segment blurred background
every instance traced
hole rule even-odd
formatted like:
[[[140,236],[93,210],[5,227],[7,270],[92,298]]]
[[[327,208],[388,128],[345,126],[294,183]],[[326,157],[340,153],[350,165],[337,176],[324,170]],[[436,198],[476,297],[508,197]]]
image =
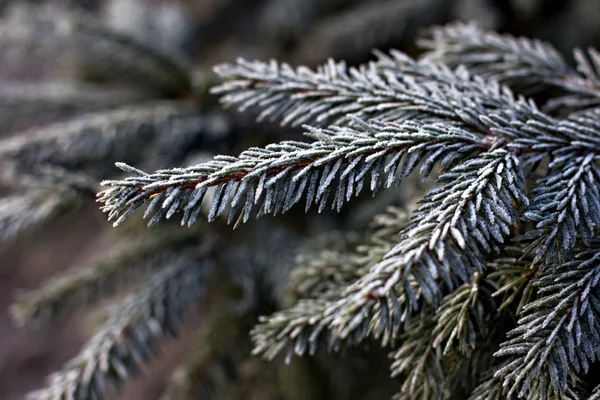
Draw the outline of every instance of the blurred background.
[[[108,27],[184,61],[193,74],[193,94],[182,99],[201,111],[203,134],[199,137],[193,134],[157,141],[141,155],[131,154],[131,147],[106,159],[95,159],[89,175],[98,181],[115,173],[114,161],[129,157],[129,162],[149,170],[191,163],[217,153],[236,154],[247,146],[298,137],[300,131],[270,123],[256,124],[253,114],[224,110],[207,90],[219,82],[211,70],[215,64],[234,61],[237,57],[266,60],[272,58],[295,65],[317,66],[330,58],[356,64],[372,59],[372,50],[395,48],[416,56],[415,40],[425,28],[454,21],[473,21],[483,28],[547,40],[569,58],[572,47],[600,47],[600,0],[62,0],[0,0],[0,155],[8,157],[1,149],[21,145],[18,138],[49,134],[43,127],[71,120],[88,111],[111,108],[149,98],[169,99],[181,95],[159,87],[148,90],[129,90],[143,77],[114,74],[108,62],[104,67],[101,59],[89,58],[90,44],[75,30],[64,30],[69,14],[74,11],[91,17]],[[119,239],[98,209],[92,195],[78,200],[77,205],[57,213],[50,223],[39,225],[0,247],[0,400],[20,400],[25,393],[43,385],[45,377],[73,356],[102,320],[101,313],[84,313],[52,323],[18,329],[9,315],[9,307],[19,290],[33,288],[58,271],[67,270],[101,254]],[[178,341],[171,341],[164,348],[162,358],[149,366],[145,372],[146,377],[127,384],[120,399],[158,399],[178,361],[193,345],[192,330],[200,324],[200,311],[190,318]],[[4,169],[0,195],[11,199],[23,183],[18,173],[9,173]],[[338,217],[327,215],[312,224],[337,225]],[[9,220],[4,217],[0,230],[9,230]],[[354,223],[360,227],[360,213],[353,213]],[[101,43],[96,51],[104,55]],[[382,209],[378,203],[371,206],[375,209]]]

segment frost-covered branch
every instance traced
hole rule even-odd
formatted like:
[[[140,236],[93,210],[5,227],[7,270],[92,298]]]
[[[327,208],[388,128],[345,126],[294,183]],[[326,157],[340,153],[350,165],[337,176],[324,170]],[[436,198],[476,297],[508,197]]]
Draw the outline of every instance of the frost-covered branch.
[[[421,172],[427,176],[436,164],[451,165],[467,155],[485,148],[486,144],[470,131],[434,124],[421,125],[406,122],[401,124],[373,122],[366,123],[355,119],[357,127],[333,127],[329,129],[310,129],[307,135],[317,141],[310,143],[289,141],[244,151],[238,157],[218,156],[212,161],[191,167],[162,170],[149,174],[121,164],[122,169],[137,175],[123,180],[102,182],[110,188],[99,194],[99,201],[104,203],[103,210],[117,225],[143,204],[150,201],[144,216],[151,216],[150,225],[164,217],[169,218],[177,212],[183,212],[182,224],[192,224],[200,211],[199,204],[209,187],[216,187],[208,219],[213,220],[226,211],[229,205],[229,221],[246,222],[255,206],[260,207],[258,214],[279,214],[286,211],[301,200],[306,199],[306,210],[316,203],[321,211],[328,204],[339,210],[346,201],[359,194],[366,184],[372,192],[398,184],[422,162]]]
[[[116,390],[122,380],[140,375],[140,368],[157,353],[157,347],[164,338],[175,335],[184,313],[200,299],[209,269],[208,264],[188,259],[182,259],[166,268],[152,278],[140,292],[129,297],[113,311],[111,316],[102,329],[91,339],[77,356],[67,363],[62,370],[50,376],[47,387],[31,393],[28,398],[34,400],[61,400],[67,398],[84,400],[92,398],[99,399],[105,398],[108,390]]]

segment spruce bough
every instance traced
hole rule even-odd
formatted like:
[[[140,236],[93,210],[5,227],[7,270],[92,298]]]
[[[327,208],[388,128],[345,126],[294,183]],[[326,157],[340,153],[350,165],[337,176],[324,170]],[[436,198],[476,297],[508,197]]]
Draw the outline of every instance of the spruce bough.
[[[117,226],[143,205],[151,226],[163,219],[179,218],[182,225],[192,225],[204,212],[210,222],[222,217],[239,227],[253,216],[284,213],[301,202],[307,210],[339,209],[366,190],[374,194],[400,184],[412,173],[435,177],[435,185],[421,196],[408,218],[396,218],[393,212],[384,217],[390,222],[365,235],[364,244],[327,259],[340,265],[314,267],[318,252],[301,262],[295,284],[299,289],[317,274],[329,282],[300,292],[296,304],[263,318],[252,332],[255,353],[271,359],[284,352],[288,358],[377,341],[391,349],[391,375],[399,379],[397,399],[447,399],[470,393],[471,399],[543,399],[586,398],[598,395],[597,382],[587,374],[600,356],[600,108],[600,57],[597,51],[576,52],[577,70],[570,67],[548,44],[482,32],[470,24],[435,28],[422,45],[429,51],[417,61],[399,52],[377,53],[377,60],[355,68],[331,61],[315,70],[283,64],[241,60],[214,69],[224,82],[213,90],[225,105],[260,111],[259,118],[303,127],[309,141],[287,141],[245,150],[237,156],[222,155],[202,164],[147,173],[122,162],[116,165],[131,176],[101,183],[107,188],[97,196],[103,210]]]
[[[187,168],[146,173],[121,164],[121,168],[135,175],[121,180],[102,182],[108,188],[98,195],[104,211],[118,223],[147,201],[151,223],[181,213],[181,224],[193,224],[206,189],[214,188],[208,219],[212,220],[227,212],[229,221],[246,222],[256,207],[258,215],[283,213],[302,200],[307,210],[316,205],[320,211],[327,206],[337,209],[366,188],[374,193],[397,184],[417,169],[425,176],[438,170],[437,186],[425,194],[388,251],[381,259],[367,266],[356,279],[324,299],[318,295],[262,321],[253,333],[258,352],[272,357],[282,349],[302,356],[308,347],[313,353],[326,330],[330,342],[357,344],[371,336],[395,343],[393,374],[407,379],[396,398],[444,398],[451,395],[445,384],[459,363],[470,363],[478,352],[495,353],[488,366],[495,372],[474,391],[476,397],[562,398],[577,392],[576,383],[600,354],[600,253],[596,237],[600,216],[600,121],[595,110],[563,116],[540,110],[533,101],[513,95],[506,83],[516,90],[527,86],[527,95],[554,85],[583,97],[600,96],[589,88],[598,87],[599,54],[590,50],[590,62],[577,52],[581,73],[570,71],[548,45],[489,34],[472,45],[474,27],[458,26],[435,30],[431,54],[418,61],[396,52],[356,69],[332,62],[316,70],[241,60],[215,68],[225,82],[214,90],[226,104],[263,110],[260,117],[280,120],[284,123],[303,123],[311,142],[284,142],[242,152],[238,157],[220,156],[209,162]],[[524,270],[536,268],[520,286],[512,281],[521,278],[494,267],[492,261],[517,239],[523,256],[534,255]],[[518,315],[510,304],[500,310],[496,294],[522,288],[531,285],[535,295],[525,301]],[[492,329],[493,320],[505,312],[518,319],[506,338]],[[491,73],[506,59],[538,75]],[[484,51],[497,57],[469,57]],[[566,75],[574,84],[564,84]]]

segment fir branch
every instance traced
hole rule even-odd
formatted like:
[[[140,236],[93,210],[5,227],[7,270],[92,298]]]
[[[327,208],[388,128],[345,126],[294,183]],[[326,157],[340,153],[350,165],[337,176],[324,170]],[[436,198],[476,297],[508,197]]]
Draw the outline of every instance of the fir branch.
[[[491,371],[487,371],[485,374],[485,378],[472,392],[468,400],[513,400],[515,397],[507,397],[505,388],[502,385],[502,379],[494,376],[495,370],[504,367],[507,363],[502,363]]]
[[[377,324],[358,328],[351,339],[340,340],[330,325],[333,319],[326,311],[341,298],[342,290],[366,272],[368,267],[379,260],[396,242],[397,234],[406,221],[406,214],[401,210],[390,208],[387,213],[376,216],[373,222],[373,233],[364,236],[370,240],[361,245],[357,245],[354,251],[334,252],[331,258],[327,257],[330,253],[324,250],[317,256],[305,253],[297,260],[299,268],[292,272],[290,283],[291,287],[297,287],[301,294],[311,298],[302,298],[291,308],[260,319],[261,323],[253,329],[252,334],[255,345],[254,354],[260,354],[271,360],[284,349],[288,350],[286,361],[293,355],[304,355],[307,350],[310,355],[315,354],[321,342],[326,342],[325,348],[329,351],[337,351],[343,346],[362,341],[373,328],[373,334],[377,337],[383,333],[377,330]],[[401,304],[407,300],[401,296],[397,301]],[[383,337],[383,342],[387,343],[391,338]]]
[[[237,65],[221,65],[215,69],[227,82],[212,91],[223,96],[221,101],[227,105],[238,104],[240,110],[253,107],[264,110],[258,118],[281,119],[283,125],[313,122],[322,125],[330,121],[342,125],[340,117],[347,114],[360,118],[375,118],[387,121],[420,123],[440,122],[449,128],[457,126],[474,131],[491,141],[506,140],[512,149],[526,154],[528,163],[535,163],[547,157],[555,157],[559,160],[580,152],[600,154],[600,124],[595,114],[588,114],[563,120],[554,118],[540,111],[533,102],[514,99],[510,91],[505,87],[469,74],[466,70],[453,70],[426,62],[416,62],[400,52],[393,52],[388,56],[379,53],[379,60],[357,69],[332,62],[314,72],[304,67],[295,70],[285,64],[238,61]]]
[[[577,70],[584,78],[586,83],[593,87],[593,93],[597,93],[600,88],[600,54],[595,48],[588,48],[587,54],[583,51],[579,49],[574,49],[574,55],[577,65]]]
[[[109,81],[146,91],[146,95],[156,95],[179,96],[189,93],[191,86],[188,63],[180,55],[173,52],[166,53],[154,46],[141,42],[130,36],[113,30],[103,25],[99,20],[88,14],[75,12],[49,16],[39,13],[34,13],[23,21],[8,23],[0,33],[0,48],[4,54],[9,54],[20,63],[39,61],[49,64],[47,68],[56,75],[73,76],[103,82]],[[45,30],[36,29],[36,26],[44,24]]]
[[[540,41],[523,38],[515,38],[509,35],[501,35],[479,29],[473,24],[459,24],[461,23],[432,28],[430,32],[431,37],[419,41],[420,47],[430,51],[423,57],[435,62],[440,62],[450,66],[464,65],[473,73],[488,79],[496,80],[528,94],[534,93],[557,78],[570,74],[570,69],[559,52],[548,44]]]
[[[28,79],[35,78],[64,76],[68,68],[71,48],[67,45],[68,37],[65,27],[66,18],[62,15],[58,16],[51,13],[38,13],[25,12],[22,18],[4,18],[0,27],[0,61],[3,66],[3,79]],[[31,69],[32,64],[39,64],[44,65],[43,69],[37,68]],[[43,32],[38,28],[44,26]]]
[[[563,109],[576,111],[578,113],[589,111],[596,110],[600,107],[600,54],[596,49],[590,48],[585,52],[579,49],[575,49],[573,53],[577,65],[578,77],[573,73],[568,77],[564,77],[555,85],[559,86],[569,94],[564,95],[554,99],[550,99],[544,107],[549,111],[557,111]]]
[[[434,339],[433,346],[438,347],[444,346],[443,351],[444,356],[456,351],[467,356],[475,349],[477,336],[486,337],[491,329],[490,322],[495,316],[493,310],[497,309],[492,297],[491,286],[481,273],[476,273],[472,281],[462,285],[453,292],[445,297],[435,314],[436,326],[431,335]]]
[[[183,315],[188,308],[196,303],[202,294],[209,267],[208,263],[200,263],[187,259],[182,259],[155,275],[143,290],[125,300],[114,312],[103,328],[90,340],[83,350],[64,367],[62,371],[50,376],[48,386],[29,395],[29,399],[44,400],[104,398],[107,390],[115,390],[123,379],[139,375],[141,366],[158,352],[157,344],[165,337],[174,336]]]
[[[341,332],[337,314],[340,302],[344,302],[343,291],[331,292],[314,299],[302,299],[290,308],[259,319],[260,323],[252,331],[253,342],[255,346],[253,352],[271,360],[283,350],[287,350],[285,361],[289,362],[294,355],[301,356],[307,353],[313,355],[321,348],[330,352],[361,343],[370,336],[381,341],[383,346],[395,342],[401,323],[408,324],[413,316],[407,313],[411,299],[401,290],[390,292],[387,298],[369,302],[361,309],[354,310],[356,315]],[[409,279],[410,291],[414,298],[421,298],[420,289],[416,281]]]
[[[484,81],[463,71],[455,72],[442,65],[437,65],[426,62],[417,62],[401,52],[393,51],[390,56],[378,52],[379,60],[356,68],[348,67],[343,63],[336,63],[332,60],[313,71],[305,67],[294,69],[287,64],[268,63],[238,59],[236,64],[223,64],[215,67],[215,72],[226,81],[221,85],[212,89],[213,93],[221,96],[221,102],[228,106],[237,104],[239,112],[252,108],[263,109],[257,120],[280,119],[282,124],[295,126],[304,123],[316,123],[322,126],[330,122],[339,125],[348,114],[364,119],[368,118],[397,121],[420,119],[451,119],[463,122],[485,132],[485,128],[478,119],[477,114],[485,114],[485,109],[495,109],[514,106],[515,102],[510,92],[497,84]]]
[[[600,105],[600,57],[597,51],[590,49],[588,61],[582,51],[575,52],[579,72],[572,70],[557,50],[548,44],[539,41],[482,31],[473,25],[454,24],[433,29],[431,33],[432,37],[421,41],[421,46],[431,51],[424,58],[434,62],[441,62],[451,66],[465,65],[472,73],[488,79],[496,80],[526,94],[531,95],[550,88],[560,88],[567,93],[562,97],[548,101],[547,110],[564,112],[564,108],[575,111]]]
[[[75,309],[93,304],[122,288],[137,283],[146,276],[177,258],[177,254],[196,241],[197,232],[167,229],[137,240],[131,240],[119,246],[110,253],[92,261],[74,271],[67,271],[53,277],[39,288],[18,294],[16,301],[11,307],[11,312],[13,316],[20,325],[33,322],[43,322],[71,312]]]
[[[307,353],[314,356],[319,348],[324,348],[328,351],[337,351],[344,346],[359,342],[363,339],[364,335],[358,335],[355,341],[352,337],[341,340],[333,331],[328,328],[331,318],[326,316],[325,310],[332,302],[328,299],[316,298],[318,299],[302,299],[290,308],[259,319],[260,324],[254,327],[251,333],[254,345],[253,354],[260,355],[269,360],[273,359],[283,350],[287,348],[286,363],[290,361],[293,355],[301,356]]]
[[[169,96],[180,96],[188,93],[192,86],[188,70],[187,62],[174,54],[167,54],[163,51],[148,44],[141,42],[126,34],[118,32],[102,25],[99,21],[90,16],[79,13],[75,13],[70,16],[68,28],[70,44],[73,48],[73,61],[79,73],[85,78],[98,81],[110,81],[128,84]]]
[[[26,232],[43,225],[61,215],[66,211],[77,205],[79,198],[71,191],[56,189],[58,190],[41,190],[15,195],[7,196],[0,199],[0,243],[6,243],[14,240]]]
[[[356,264],[356,259],[354,255],[345,251],[329,250],[326,248],[317,253],[312,253],[305,250],[300,253],[296,262],[297,266],[291,272],[289,287],[294,295],[299,298],[313,298],[326,296],[329,294],[337,294],[341,288],[345,287],[353,282],[361,276],[361,266]]]
[[[516,315],[521,314],[524,305],[530,302],[535,294],[535,289],[532,283],[533,278],[539,269],[539,266],[532,266],[532,260],[524,254],[524,249],[519,247],[509,247],[503,249],[502,254],[487,263],[487,267],[491,270],[488,276],[489,280],[495,283],[497,290],[493,293],[493,297],[498,297],[502,296],[502,301],[497,310],[501,313],[511,307],[517,299],[519,301],[515,310]]]
[[[600,158],[600,122],[595,114],[590,114],[571,117],[567,119],[557,119],[540,112],[533,103],[516,105],[513,109],[504,110],[480,117],[486,124],[492,133],[509,142],[508,147],[514,151],[523,154],[524,166],[538,166],[543,160],[550,159],[548,164],[550,168],[561,165],[570,159],[584,155],[592,155],[594,159]]]
[[[332,207],[339,210],[346,201],[360,193],[370,173],[370,190],[376,193],[382,188],[397,185],[425,158],[421,171],[427,176],[436,163],[452,164],[469,154],[486,147],[477,136],[468,131],[432,124],[422,125],[406,122],[401,124],[373,122],[368,124],[356,119],[357,128],[348,127],[325,129],[310,128],[307,135],[317,140],[309,143],[287,141],[261,148],[252,148],[241,153],[238,157],[218,156],[212,161],[192,167],[158,171],[151,175],[119,163],[120,168],[139,175],[122,180],[102,182],[109,188],[99,194],[99,201],[105,204],[102,208],[117,225],[145,202],[152,200],[145,215],[153,215],[150,225],[164,217],[169,218],[180,210],[184,212],[181,223],[191,225],[196,219],[199,209],[198,205],[209,186],[216,188],[208,218],[210,222],[222,214],[230,204],[229,223],[237,217],[238,223],[247,221],[254,206],[261,205],[258,215],[283,213],[305,197],[307,211],[315,202],[322,211],[333,194]]]
[[[284,348],[289,348],[288,359],[292,354],[302,355],[307,349],[312,355],[317,349],[320,341],[327,340],[329,350],[338,348],[343,344],[359,343],[368,335],[379,338],[385,343],[393,341],[401,322],[410,320],[410,313],[424,289],[429,302],[436,302],[436,290],[440,290],[437,282],[423,281],[423,273],[431,279],[429,262],[435,262],[431,256],[421,262],[418,257],[429,245],[429,240],[418,248],[409,251],[415,259],[415,271],[404,276],[402,289],[391,289],[379,295],[360,296],[365,288],[374,290],[375,284],[363,285],[364,277],[355,283],[343,294],[327,298],[302,300],[293,307],[265,319],[254,329],[255,354],[262,354],[271,359]],[[506,232],[506,223],[516,223],[516,215],[510,203],[510,209],[505,208],[513,198],[524,200],[516,160],[506,152],[498,150],[463,166],[440,178],[442,182],[447,182],[446,190],[454,189],[455,179],[460,179],[466,194],[462,206],[458,206],[454,199],[457,195],[450,196],[441,190],[428,196],[433,201],[442,201],[455,212],[445,212],[446,218],[438,226],[440,233],[431,236],[441,235],[446,224],[452,224],[453,215],[460,215],[463,209],[472,209],[472,218],[479,213],[494,215],[494,220],[473,227],[484,249],[490,250],[497,240],[502,240]],[[466,281],[474,269],[482,269],[483,265],[475,257],[482,257],[483,250],[476,248],[460,249],[467,252],[471,258],[462,260],[458,255],[452,258],[454,264],[452,268],[461,268],[459,272]],[[449,227],[444,235],[435,242],[433,248],[444,250],[446,255],[456,252],[453,242],[463,235],[457,228],[466,230],[468,225],[459,218],[452,233],[457,239],[450,238]],[[406,232],[425,226],[430,230],[423,216],[420,221],[414,217]],[[445,276],[449,287],[458,278],[443,270],[444,266],[440,263],[438,274]],[[382,286],[381,273],[377,271],[375,283]],[[417,213],[437,208],[424,205]],[[375,266],[389,263],[389,258]],[[394,270],[389,273],[390,279],[394,278]],[[440,215],[436,213],[428,218],[433,219]],[[367,273],[366,278],[374,279]],[[360,293],[347,295],[353,291]],[[499,182],[506,186],[498,187]],[[393,265],[406,265],[399,262]],[[395,286],[396,281],[388,286]]]
[[[393,376],[404,376],[402,390],[396,395],[394,399],[433,399],[444,398],[450,395],[451,383],[455,386],[459,383],[454,381],[460,373],[460,367],[465,368],[474,354],[477,340],[486,340],[492,329],[489,325],[494,316],[490,311],[496,308],[491,296],[490,287],[481,273],[476,273],[472,282],[464,284],[446,296],[438,309],[422,313],[407,326],[406,330],[400,337],[401,346],[390,356],[394,361],[391,367]]]
[[[470,281],[474,273],[485,268],[484,255],[494,250],[499,252],[499,247],[511,233],[511,227],[517,224],[518,218],[513,202],[528,203],[524,193],[522,173],[517,158],[501,149],[497,149],[469,160],[440,176],[439,181],[442,185],[429,192],[421,202],[421,206],[413,213],[398,245],[388,253],[383,261],[371,267],[370,271],[346,290],[343,298],[329,312],[335,315],[335,322],[342,338],[349,328],[368,322],[373,314],[372,305],[391,301],[390,296],[396,297],[395,290],[403,291],[410,300],[404,310],[397,307],[389,309],[390,314],[383,321],[399,321],[413,310],[419,308],[420,302],[409,282],[415,280],[425,301],[436,306],[441,302],[443,286],[449,289],[456,287],[457,283]]]
[[[535,250],[534,264],[541,262],[550,263],[562,263],[566,261],[569,253],[575,246],[579,236],[585,245],[589,245],[595,233],[596,228],[600,225],[600,171],[595,163],[595,154],[591,153],[586,156],[575,157],[567,159],[564,165],[555,169],[537,182],[531,193],[532,200],[530,205],[523,215],[524,220],[536,222],[536,229],[528,232],[521,237],[525,239],[534,239],[530,247]]]
[[[513,326],[515,312],[522,313],[519,324],[497,354],[511,358],[475,390],[473,398],[576,398],[580,393],[578,378],[600,354],[597,293],[599,254],[595,239],[600,211],[599,197],[600,125],[597,112],[584,108],[598,105],[600,58],[595,51],[577,54],[579,73],[569,68],[559,54],[545,44],[495,35],[468,37],[475,27],[442,28],[432,42],[441,57],[450,57],[450,67],[431,63],[433,54],[418,62],[401,53],[379,54],[377,60],[354,69],[332,62],[313,71],[281,64],[244,61],[216,68],[226,82],[214,90],[225,104],[262,110],[259,118],[281,119],[283,124],[337,124],[329,128],[307,128],[311,143],[289,141],[244,151],[238,156],[221,156],[194,166],[147,173],[122,163],[118,166],[135,177],[103,182],[108,188],[98,195],[103,211],[118,225],[146,202],[150,225],[181,212],[181,223],[191,225],[199,214],[207,192],[213,191],[208,220],[228,215],[228,222],[245,223],[252,214],[281,214],[305,198],[307,211],[313,204],[338,210],[367,185],[373,193],[397,185],[420,164],[425,177],[440,165],[439,186],[429,191],[398,237],[398,220],[370,235],[355,252],[344,249],[322,253],[322,261],[309,253],[291,280],[302,298],[295,306],[264,318],[252,332],[255,353],[271,359],[284,350],[289,358],[324,349],[335,350],[373,338],[386,345],[402,339],[393,371],[408,377],[398,398],[438,398],[455,396],[461,379],[479,380],[479,367],[488,367],[500,336]],[[254,247],[287,251],[287,247],[262,242],[233,248],[224,254],[228,273],[262,303],[264,292],[276,293],[287,275],[287,268],[273,268],[280,261],[264,259],[265,251],[255,251]],[[545,105],[552,113],[558,105],[581,113],[561,120],[539,110],[533,101],[515,97],[503,83],[532,94],[567,93]],[[525,195],[523,169],[548,164],[547,174],[532,185],[531,205]],[[507,240],[524,229],[529,248],[507,246]],[[499,310],[510,322],[500,321],[498,331],[492,326]],[[536,223],[519,226],[520,205],[529,206],[521,221]],[[239,270],[240,261],[263,266]],[[467,384],[460,388],[463,394],[472,388]],[[500,307],[492,297],[503,296]],[[589,252],[575,245],[593,246]]]
[[[390,206],[386,213],[376,215],[368,232],[361,241],[355,238],[351,239],[346,235],[345,239],[336,236],[324,241],[323,237],[314,241],[320,244],[317,251],[308,248],[299,253],[296,265],[291,274],[289,285],[293,293],[301,298],[313,298],[329,294],[336,295],[342,289],[355,281],[366,272],[369,267],[381,261],[386,253],[397,243],[398,234],[405,226],[407,215],[404,211]]]
[[[593,389],[592,394],[588,400],[600,400],[600,384]]]
[[[552,395],[559,397],[565,394],[569,388],[568,381],[570,375],[588,372],[590,363],[600,357],[600,311],[597,306],[600,302],[598,284],[600,280],[600,255],[598,243],[594,242],[592,248],[578,248],[572,259],[553,268],[546,268],[536,275],[534,282],[538,292],[538,298],[525,306],[517,328],[509,333],[509,340],[502,344],[497,356],[510,357],[507,365],[497,371],[495,375],[503,379],[503,385],[509,388],[508,395],[546,398]]]
[[[445,377],[446,361],[442,355],[442,349],[433,345],[434,338],[432,334],[436,324],[435,318],[417,318],[408,326],[406,331],[401,337],[402,346],[389,356],[393,359],[392,367],[392,377],[403,375],[403,382],[401,391],[394,396],[393,400],[420,399],[441,399],[448,396],[444,385]]]
[[[481,382],[474,390],[467,400],[516,400],[519,398],[516,393],[509,394],[509,388],[503,385],[503,379],[494,375],[495,372],[505,367],[509,363],[505,362],[499,364],[485,373],[486,377]],[[528,394],[527,399],[530,400],[583,400],[582,394],[583,392],[582,381],[573,375],[568,376],[569,386],[563,393],[553,392],[551,387],[548,387],[546,391],[542,390]]]
[[[98,188],[96,183],[86,175],[70,173],[59,168],[44,168],[35,178],[29,177],[20,177],[19,183],[27,189],[25,193],[6,196],[0,199],[0,245],[8,243],[33,230],[51,222],[68,211],[80,205],[85,198],[91,199]],[[4,179],[13,180],[10,176],[12,171],[3,171],[0,175]]]
[[[79,84],[69,84],[54,82],[47,83],[39,82],[34,83],[20,82],[18,83],[1,83],[0,88],[0,134],[12,131],[25,129],[81,114],[85,112],[97,111],[103,108],[119,106],[128,103],[142,100],[148,97],[136,91],[114,88],[102,88],[91,85]]]
[[[381,261],[385,256],[398,242],[398,235],[406,226],[408,219],[408,214],[406,210],[390,206],[387,208],[385,213],[375,215],[370,225],[370,231],[366,233],[367,242],[356,246],[357,262],[366,267],[369,267]]]
[[[59,122],[43,128],[19,133],[0,142],[0,162],[25,174],[42,164],[48,164],[74,170],[84,171],[94,175],[103,175],[107,161],[123,159],[137,161],[145,155],[140,151],[133,152],[128,150],[134,147],[143,149],[147,148],[164,135],[176,137],[181,135],[200,134],[203,130],[203,118],[192,110],[177,102],[166,101],[120,107],[114,110],[95,112],[64,122]]]

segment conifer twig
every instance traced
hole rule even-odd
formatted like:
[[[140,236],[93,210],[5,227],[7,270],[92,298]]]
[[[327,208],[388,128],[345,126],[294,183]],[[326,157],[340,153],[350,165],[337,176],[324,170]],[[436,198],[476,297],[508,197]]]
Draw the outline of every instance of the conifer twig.
[[[159,342],[169,336],[174,336],[186,310],[197,302],[202,294],[209,267],[208,263],[199,263],[189,259],[181,259],[153,277],[145,288],[128,298],[114,310],[111,316],[102,329],[93,337],[79,354],[65,365],[62,371],[50,375],[48,387],[31,393],[28,398],[34,400],[59,400],[67,398],[80,399],[103,399],[108,390],[116,390],[122,380],[139,375],[141,366],[157,354]]]
[[[534,281],[538,294],[538,298],[524,306],[518,326],[508,334],[508,340],[502,344],[496,356],[509,357],[509,363],[494,374],[502,378],[510,396],[514,394],[523,397],[533,393],[539,393],[539,397],[545,398],[549,395],[561,396],[569,389],[568,380],[571,375],[587,372],[591,363],[600,356],[600,349],[592,343],[600,334],[600,313],[596,305],[600,302],[598,286],[600,279],[600,254],[597,241],[589,248],[578,248],[572,259],[553,268],[549,266],[537,273]]]
[[[145,202],[151,201],[145,215],[153,215],[150,225],[164,217],[169,218],[180,210],[184,212],[181,223],[190,225],[194,222],[199,211],[198,205],[209,187],[216,188],[208,218],[211,222],[226,211],[226,207],[230,204],[229,221],[247,222],[254,205],[261,205],[258,215],[282,213],[305,197],[307,211],[315,202],[321,211],[328,203],[339,210],[346,201],[360,193],[370,174],[370,190],[376,193],[382,188],[397,185],[416,168],[422,157],[427,157],[421,169],[426,177],[436,163],[452,164],[468,154],[482,149],[486,145],[470,132],[458,128],[447,130],[438,124],[420,125],[406,122],[401,124],[373,122],[368,124],[356,119],[357,128],[309,129],[306,135],[317,140],[311,143],[289,141],[244,151],[238,157],[218,156],[212,161],[192,167],[158,171],[152,175],[119,163],[121,169],[138,175],[118,181],[103,181],[109,188],[99,194],[99,201],[104,203],[103,210],[117,225]]]
[[[499,247],[511,233],[511,227],[517,224],[518,219],[513,202],[527,202],[523,186],[523,179],[518,160],[504,150],[497,149],[461,164],[439,178],[442,185],[429,192],[422,201],[422,205],[412,215],[398,245],[387,254],[383,261],[371,267],[370,271],[346,290],[343,298],[328,311],[336,316],[333,325],[337,326],[342,337],[356,325],[369,323],[374,305],[390,302],[396,306],[389,308],[388,321],[398,321],[406,319],[405,314],[419,308],[420,304],[410,283],[411,279],[416,279],[424,300],[437,307],[442,297],[442,286],[452,290],[458,282],[468,282],[475,272],[485,270],[484,255],[492,251],[499,251]],[[398,308],[394,287],[400,287],[409,299],[404,308]],[[444,284],[437,283],[438,277]]]
[[[7,196],[0,199],[0,243],[12,241],[31,228],[40,226],[62,214],[67,210],[77,203],[78,198],[68,191],[57,190],[49,191],[41,190],[18,195]]]
[[[593,390],[592,394],[589,399],[590,400],[599,400],[600,398],[600,384],[593,389]]]
[[[148,44],[143,43],[128,35],[106,27],[99,21],[90,16],[79,13],[73,13],[69,19],[68,31],[73,53],[72,58],[77,71],[85,78],[102,81],[106,80],[120,82],[168,96],[179,96],[188,92],[192,86],[188,70],[187,62],[173,54],[169,54]]]
[[[86,169],[94,175],[98,175],[98,167],[102,172],[108,160],[112,159],[116,161],[123,158],[137,161],[144,154],[138,150],[146,148],[163,135],[171,135],[176,136],[202,132],[204,119],[193,110],[177,102],[160,101],[137,105],[128,105],[107,111],[100,111],[84,115],[65,122],[58,122],[42,129],[34,129],[16,134],[13,137],[0,141],[0,163],[4,165],[15,166],[17,170],[25,174],[42,164],[47,164],[70,169]],[[136,152],[130,151],[133,145],[138,147]],[[186,121],[188,126],[184,125],[180,121]]]
[[[464,65],[473,73],[488,79],[492,79],[513,87],[516,91],[531,95],[552,88],[561,88],[566,94],[548,101],[545,108],[550,112],[579,111],[583,109],[600,106],[600,55],[595,49],[590,49],[587,55],[579,49],[574,52],[578,67],[576,72],[565,61],[558,51],[548,44],[539,41],[482,31],[473,25],[455,24],[432,29],[431,38],[421,40],[421,46],[431,51],[424,58],[436,62],[441,62],[451,66]]]
[[[0,175],[0,180],[18,181],[25,191],[21,193],[10,195],[0,198],[0,244],[8,243],[33,230],[51,222],[58,217],[82,204],[83,200],[92,198],[97,189],[97,185],[90,177],[83,174],[71,173],[60,168],[52,168],[47,167],[40,169],[36,167],[36,176],[15,177],[14,172],[6,168]]]
[[[193,243],[198,232],[190,231],[179,232],[166,229],[166,232],[159,232],[148,237],[122,244],[119,249],[113,250],[113,254],[105,254],[100,258],[80,267],[75,271],[66,271],[53,277],[50,281],[43,283],[41,287],[18,295],[16,301],[11,308],[13,316],[20,324],[36,321],[45,321],[66,313],[76,308],[91,304],[108,295],[114,294],[119,288],[136,283],[145,276],[177,258],[176,253]]]
[[[293,293],[301,298],[312,298],[326,296],[327,294],[338,295],[341,290],[355,281],[367,271],[369,267],[381,261],[385,255],[389,251],[397,244],[399,232],[405,227],[407,216],[405,210],[389,207],[386,213],[376,215],[371,224],[371,228],[362,241],[357,239],[333,237],[328,241],[324,242],[322,237],[314,241],[319,244],[318,253],[305,248],[297,257],[296,266],[292,271],[288,285],[292,288]]]
[[[69,117],[73,117],[86,112],[96,111],[108,107],[113,107],[143,100],[148,97],[143,94],[135,91],[116,88],[102,88],[91,85],[81,84],[68,84],[56,82],[43,83],[39,82],[33,83],[19,82],[21,83],[1,83],[0,88],[0,133],[19,131]]]
[[[314,71],[304,67],[293,68],[287,64],[279,64],[274,61],[268,63],[238,59],[236,64],[223,64],[215,67],[215,71],[226,81],[211,91],[221,96],[221,102],[227,105],[237,105],[240,111],[252,108],[263,110],[257,119],[280,119],[282,125],[299,125],[303,123],[317,123],[320,127],[330,122],[341,124],[348,113],[363,119],[371,118],[397,121],[436,118],[463,120],[481,126],[472,116],[474,107],[498,108],[514,106],[515,102],[511,93],[500,86],[462,72],[456,73],[441,65],[415,61],[402,53],[393,51],[389,56],[378,52],[379,60],[356,68],[346,66],[344,62],[337,63],[332,60]],[[481,102],[483,94],[486,102]]]

